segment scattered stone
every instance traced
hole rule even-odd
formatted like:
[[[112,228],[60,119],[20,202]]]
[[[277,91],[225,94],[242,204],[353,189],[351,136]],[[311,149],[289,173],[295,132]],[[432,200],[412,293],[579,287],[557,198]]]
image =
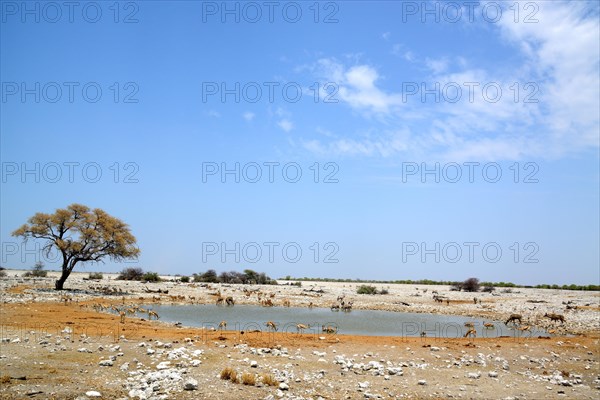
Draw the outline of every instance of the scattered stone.
[[[184,384],[184,390],[196,390],[198,387],[198,381],[192,378],[191,378],[187,380],[186,381]]]
[[[107,360],[103,360],[99,362],[99,365],[102,366],[113,366],[115,362],[109,359]]]
[[[87,391],[85,394],[86,396],[91,397],[101,397],[101,393],[97,391]]]

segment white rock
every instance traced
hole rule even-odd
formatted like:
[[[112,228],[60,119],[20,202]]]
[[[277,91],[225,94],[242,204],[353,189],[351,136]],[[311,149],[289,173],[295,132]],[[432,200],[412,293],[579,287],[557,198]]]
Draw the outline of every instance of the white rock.
[[[192,378],[189,379],[184,382],[184,390],[196,390],[198,387],[198,381]]]
[[[287,391],[289,389],[289,385],[287,385],[287,384],[283,382],[279,384],[279,389],[283,391]]]
[[[191,366],[194,367],[198,367],[201,363],[201,361],[197,359],[195,359],[191,361]]]
[[[97,391],[89,391],[85,393],[86,396],[91,397],[101,397],[101,393]]]
[[[257,368],[258,366],[258,365],[257,361],[253,360],[251,361],[250,362],[250,367],[253,368]]]
[[[159,370],[164,370],[170,368],[170,361],[163,361],[165,362],[161,362],[155,367]]]
[[[114,364],[115,363],[111,360],[103,360],[99,362],[99,365],[102,366],[113,366]]]
[[[498,373],[494,371],[489,371],[488,374],[488,376],[494,378],[498,377]]]
[[[481,375],[479,372],[471,372],[467,374],[467,377],[471,379],[479,379]]]
[[[427,381],[425,380],[419,380],[418,383],[418,385],[426,385],[427,383]]]

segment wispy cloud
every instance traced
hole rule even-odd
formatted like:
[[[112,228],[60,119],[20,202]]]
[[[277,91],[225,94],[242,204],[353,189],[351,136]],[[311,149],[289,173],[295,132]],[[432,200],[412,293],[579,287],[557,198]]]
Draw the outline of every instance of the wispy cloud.
[[[347,103],[355,109],[369,113],[376,113],[387,114],[391,112],[393,107],[401,106],[401,96],[387,93],[380,88],[377,83],[380,77],[376,69],[371,66],[365,64],[352,66],[348,68],[342,64],[333,59],[320,59],[318,62],[319,69],[326,82],[334,82],[338,87],[338,92],[339,98]]]
[[[277,124],[280,128],[286,132],[290,132],[294,127],[293,123],[289,120],[284,118],[284,119],[281,120],[277,122]]]
[[[242,115],[242,116],[246,121],[250,122],[255,118],[255,114],[251,112],[244,112]]]
[[[369,117],[370,124],[381,123],[379,133],[361,137],[355,133],[333,138],[317,137],[303,140],[304,148],[314,153],[357,156],[390,156],[409,153],[419,153],[438,158],[490,160],[510,160],[528,157],[560,157],[566,154],[598,147],[600,129],[599,26],[597,12],[590,12],[588,3],[541,2],[537,24],[514,23],[510,17],[494,28],[501,43],[515,47],[522,57],[513,68],[480,67],[476,60],[457,55],[451,58],[428,56],[419,61],[411,54],[409,58],[431,73],[421,81],[428,90],[438,88],[440,101],[431,93],[422,98],[423,88],[414,96],[408,96],[397,89],[387,90],[378,67],[366,63],[346,65],[332,58],[318,59],[316,71],[331,81],[339,83],[339,100],[364,116],[383,115],[386,120],[374,121]],[[452,94],[452,88],[457,86],[463,91],[458,101],[447,101]],[[398,45],[397,52],[406,56],[410,51]],[[474,96],[470,96],[469,83],[475,83]],[[402,135],[388,133],[391,126]],[[496,87],[503,92],[494,99]]]

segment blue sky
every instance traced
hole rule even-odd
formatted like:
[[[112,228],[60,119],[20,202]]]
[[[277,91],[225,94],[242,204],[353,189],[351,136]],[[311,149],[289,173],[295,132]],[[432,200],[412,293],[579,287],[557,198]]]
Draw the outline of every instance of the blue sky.
[[[1,218],[2,266],[29,267],[40,258],[9,234],[37,211],[49,212],[76,202],[103,209],[129,224],[143,253],[138,261],[125,264],[88,265],[77,270],[117,271],[130,265],[161,273],[188,274],[213,268],[218,271],[251,268],[278,278],[285,275],[341,278],[462,280],[468,277],[523,283],[599,283],[599,165],[600,109],[598,4],[594,2],[481,2],[472,9],[468,2],[233,2],[172,1],[120,2],[118,9],[110,2],[81,3],[71,10],[60,3],[2,1],[1,39]]]

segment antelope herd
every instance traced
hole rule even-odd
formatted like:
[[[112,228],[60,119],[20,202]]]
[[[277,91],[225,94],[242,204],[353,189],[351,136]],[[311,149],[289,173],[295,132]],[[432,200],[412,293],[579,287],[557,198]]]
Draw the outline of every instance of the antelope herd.
[[[236,301],[232,293],[224,294],[220,290],[233,291],[242,291],[245,305],[254,298],[259,305],[266,307],[274,307],[279,306],[292,307],[292,299],[284,297],[278,298],[280,291],[274,292],[264,292],[259,289],[255,289],[223,287],[217,288],[207,285],[202,285],[209,290],[208,295],[213,297],[214,305],[235,307]],[[120,323],[125,324],[128,317],[141,317],[147,315],[148,320],[160,318],[157,312],[149,308],[145,309],[136,304],[125,304],[127,299],[123,296],[121,305],[99,303],[95,303],[90,306],[97,311],[107,311],[112,312],[119,316]],[[533,327],[530,323],[540,323],[541,313],[529,323],[525,322],[523,315],[514,313],[509,315],[505,321],[505,325],[520,332],[532,334]],[[175,302],[181,302],[195,304],[201,303],[201,296],[167,295],[158,291],[158,296],[154,294],[151,298],[145,297],[139,297],[139,301],[159,303],[165,299]],[[353,309],[354,301],[341,294],[329,307],[332,312],[340,311],[349,312]],[[562,325],[566,324],[565,315],[553,313],[544,313],[543,318],[548,318],[550,324],[560,323]],[[464,338],[477,338],[476,322],[469,321],[464,323],[466,331]],[[431,290],[430,292],[435,302],[450,305],[451,299],[442,295],[436,290]],[[339,333],[337,326],[321,325],[321,332],[329,334]],[[316,305],[311,301],[300,302],[297,297],[294,301],[295,306],[302,305],[311,309]],[[305,296],[320,297],[322,292],[311,289],[302,291],[310,294],[299,292]],[[276,323],[268,320],[265,324],[267,331],[277,332],[278,328]],[[296,325],[296,332],[301,333],[310,328],[310,325],[300,323]],[[487,330],[497,328],[493,322],[482,322],[481,327]],[[61,295],[60,301],[67,304],[73,301],[73,297],[69,295]],[[492,308],[488,305],[482,305],[481,299],[473,297],[473,304],[483,308]],[[217,326],[221,332],[227,328],[227,321],[221,321]],[[562,302],[567,305],[567,310],[578,309],[570,303]],[[419,334],[424,339],[428,335],[424,331]],[[453,304],[465,304],[464,299]],[[557,329],[549,329],[548,333],[555,333]],[[427,289],[417,290],[423,293],[427,293]],[[409,305],[408,303],[400,302],[399,304]],[[81,307],[86,307],[82,303]]]

